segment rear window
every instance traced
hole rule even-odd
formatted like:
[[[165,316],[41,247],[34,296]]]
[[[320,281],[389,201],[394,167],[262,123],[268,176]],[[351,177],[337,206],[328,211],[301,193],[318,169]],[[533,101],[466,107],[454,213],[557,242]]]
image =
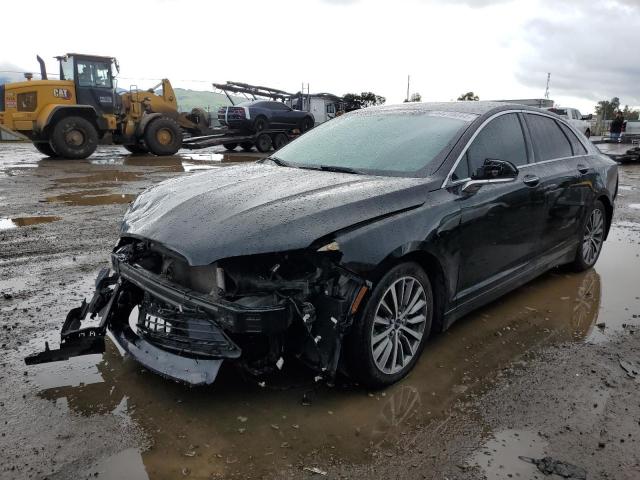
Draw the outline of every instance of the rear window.
[[[569,140],[571,144],[574,155],[587,155],[587,150],[570,128],[562,123],[560,123],[561,128]]]
[[[527,123],[531,134],[534,151],[537,162],[559,158],[568,157],[573,156],[571,144],[560,128],[557,122],[551,118],[546,116],[531,114],[526,114]]]

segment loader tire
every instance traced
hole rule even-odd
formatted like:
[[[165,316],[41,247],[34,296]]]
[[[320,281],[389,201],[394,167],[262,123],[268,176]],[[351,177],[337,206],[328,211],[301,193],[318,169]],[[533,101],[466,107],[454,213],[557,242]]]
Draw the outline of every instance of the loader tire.
[[[144,131],[144,141],[150,152],[158,156],[163,156],[174,155],[182,147],[182,133],[178,124],[173,120],[167,117],[161,117],[151,121]]]
[[[50,145],[58,157],[70,159],[85,159],[96,151],[98,140],[98,134],[93,124],[87,120],[81,117],[70,116],[61,119],[54,125],[50,139]]]
[[[36,142],[38,143],[34,143],[34,147],[41,153],[49,157],[53,158],[58,157],[56,153],[48,142]]]

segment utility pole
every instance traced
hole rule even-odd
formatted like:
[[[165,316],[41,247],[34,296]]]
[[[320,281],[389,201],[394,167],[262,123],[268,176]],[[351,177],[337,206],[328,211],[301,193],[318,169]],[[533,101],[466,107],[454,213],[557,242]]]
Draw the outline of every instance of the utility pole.
[[[551,74],[549,73],[548,72],[547,77],[546,88],[544,97],[545,99],[549,99],[549,92],[550,78]]]
[[[410,84],[410,75],[408,75],[407,86],[406,102],[410,101],[409,100]]]

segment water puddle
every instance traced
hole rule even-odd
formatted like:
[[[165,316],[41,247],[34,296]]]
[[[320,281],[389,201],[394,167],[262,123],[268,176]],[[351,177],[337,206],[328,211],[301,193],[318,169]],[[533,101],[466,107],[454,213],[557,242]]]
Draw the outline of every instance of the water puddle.
[[[64,203],[73,206],[94,206],[112,204],[122,204],[129,203],[135,199],[137,195],[131,194],[115,194],[103,189],[99,189],[97,190],[88,190],[84,191],[67,193],[55,196],[47,197],[45,202],[53,202]]]
[[[1,218],[0,219],[0,231],[5,230],[14,229],[20,227],[31,226],[40,224],[49,223],[61,220],[61,217],[55,216],[34,216],[32,217]]]
[[[106,170],[88,175],[54,179],[56,183],[64,185],[77,184],[88,184],[93,185],[103,183],[115,183],[137,181],[143,177],[143,173],[122,171],[116,170]]]
[[[640,209],[640,204],[629,204],[629,208],[636,209]]]
[[[541,458],[545,456],[545,449],[548,443],[536,433],[522,430],[507,430],[497,433],[480,448],[469,461],[469,466],[478,466],[488,479],[511,479],[516,478],[527,479],[542,478],[543,476],[533,464],[525,462],[517,457],[522,456],[532,458]]]
[[[602,289],[600,275],[593,270],[581,274],[550,273],[497,302],[457,322],[448,333],[434,337],[428,344],[414,371],[402,382],[381,392],[370,393],[341,382],[336,387],[292,386],[311,375],[301,367],[290,365],[264,388],[244,378],[230,365],[224,365],[216,384],[207,388],[190,389],[148,372],[130,359],[122,358],[111,341],[100,361],[85,359],[85,367],[74,377],[67,369],[39,371],[40,396],[57,403],[64,398],[70,411],[80,415],[110,414],[117,410],[143,429],[155,447],[140,454],[149,478],[181,478],[183,468],[196,478],[207,478],[212,475],[248,477],[273,474],[312,455],[327,460],[335,454],[348,461],[364,463],[370,461],[370,452],[399,444],[412,429],[442,417],[454,402],[470,392],[483,388],[496,371],[514,362],[527,351],[553,343],[586,339],[600,311]],[[121,473],[119,465],[112,465],[104,473]],[[301,400],[306,392],[311,398],[311,405],[302,405]]]
[[[129,448],[98,462],[86,470],[84,478],[98,478],[102,480],[120,480],[124,479],[131,480],[148,480],[149,478],[139,450],[134,448]]]

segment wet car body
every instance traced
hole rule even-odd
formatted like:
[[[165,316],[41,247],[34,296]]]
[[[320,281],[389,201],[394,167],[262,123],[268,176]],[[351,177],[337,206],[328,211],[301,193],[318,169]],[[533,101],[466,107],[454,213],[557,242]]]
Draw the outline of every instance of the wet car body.
[[[71,312],[63,329],[62,350],[42,353],[31,362],[64,358],[75,345],[77,354],[103,348],[99,329],[108,329],[119,346],[148,368],[168,377],[192,384],[212,383],[223,360],[232,360],[256,376],[280,368],[284,359],[299,358],[322,376],[331,380],[347,355],[345,351],[377,288],[391,269],[410,263],[427,272],[432,294],[432,323],[424,334],[446,330],[456,319],[520,286],[555,266],[573,262],[579,249],[588,215],[599,202],[605,210],[603,237],[608,233],[617,186],[616,164],[602,155],[585,139],[556,117],[533,108],[484,102],[465,102],[450,104],[425,104],[371,109],[349,115],[428,115],[461,121],[461,126],[420,172],[407,175],[345,172],[283,166],[272,160],[174,179],[148,189],[131,205],[123,221],[120,240],[112,254],[112,270],[101,273],[93,302]],[[508,120],[522,133],[522,160],[517,167],[488,158],[482,166],[493,172],[484,179],[471,172],[470,153],[488,133],[513,137],[499,122]],[[538,117],[566,137],[571,155],[548,159],[550,152],[534,141]],[[88,313],[102,319],[97,331],[87,334],[78,327]],[[421,344],[408,347],[417,358]],[[507,167],[506,176],[491,169]]]

